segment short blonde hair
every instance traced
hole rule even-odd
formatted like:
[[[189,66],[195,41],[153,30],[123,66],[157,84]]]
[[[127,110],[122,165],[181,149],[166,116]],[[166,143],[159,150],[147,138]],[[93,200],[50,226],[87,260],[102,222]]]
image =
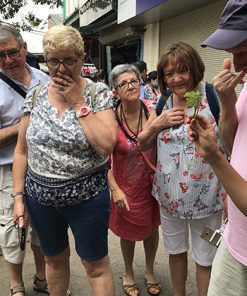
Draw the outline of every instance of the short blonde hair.
[[[79,32],[79,31],[74,28],[70,26],[69,26],[58,25],[51,28],[44,34],[43,39],[43,48],[45,57],[49,52],[52,52],[60,50],[72,50],[78,55],[82,55],[84,52],[84,43],[82,37]]]

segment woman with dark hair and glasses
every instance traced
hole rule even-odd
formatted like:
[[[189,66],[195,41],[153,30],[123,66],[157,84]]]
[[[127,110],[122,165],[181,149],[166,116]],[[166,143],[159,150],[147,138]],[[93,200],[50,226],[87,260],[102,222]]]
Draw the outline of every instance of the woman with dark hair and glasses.
[[[169,263],[174,295],[186,295],[187,263],[187,258],[189,247],[189,232],[191,236],[192,248],[192,256],[196,263],[196,276],[199,296],[206,296],[211,272],[211,266],[217,249],[201,238],[201,234],[206,226],[216,229],[220,228],[222,217],[222,197],[225,197],[225,193],[210,165],[198,155],[194,142],[188,140],[186,119],[195,109],[186,102],[186,93],[192,91],[198,91],[202,98],[199,105],[199,113],[204,115],[214,126],[214,130],[218,129],[206,96],[206,85],[203,79],[205,67],[201,58],[195,49],[188,44],[181,42],[177,42],[168,46],[158,62],[157,70],[159,84],[162,96],[167,99],[159,117],[153,109],[149,121],[138,138],[140,146],[143,152],[157,142],[157,166],[152,193],[159,202],[164,244],[169,256]],[[169,87],[170,93],[167,97]]]
[[[155,143],[143,156],[137,144],[137,137],[145,125],[148,119],[151,106],[151,101],[140,100],[140,72],[134,65],[122,64],[113,68],[110,75],[110,82],[113,87],[113,95],[118,98],[118,103],[115,109],[115,116],[117,120],[118,138],[117,143],[112,154],[112,168],[108,174],[109,184],[112,197],[112,212],[110,218],[110,228],[116,235],[120,237],[120,242],[125,268],[125,273],[123,277],[123,289],[126,295],[136,296],[140,293],[135,281],[133,266],[133,261],[135,245],[136,241],[143,241],[146,260],[146,265],[145,278],[147,285],[147,290],[150,295],[159,295],[161,290],[154,273],[154,262],[159,240],[158,233],[158,227],[160,223],[158,205],[155,199],[151,195],[152,184],[150,179],[151,169],[148,163],[155,164],[156,156],[156,147]]]
[[[34,90],[28,93],[25,102],[14,159],[13,171],[15,204],[14,209],[14,220],[18,219],[20,227],[26,226],[27,218],[26,206],[39,236],[46,263],[46,273],[50,296],[65,296],[70,277],[68,227],[71,228],[75,241],[75,248],[87,273],[93,296],[115,296],[113,277],[109,262],[107,237],[110,212],[110,199],[107,179],[108,165],[108,159],[116,142],[116,130],[114,116],[111,105],[111,97],[107,87],[104,83],[95,83],[80,76],[80,72],[84,58],[84,45],[80,33],[75,29],[69,26],[54,26],[43,37],[44,54],[52,81],[42,88]]]

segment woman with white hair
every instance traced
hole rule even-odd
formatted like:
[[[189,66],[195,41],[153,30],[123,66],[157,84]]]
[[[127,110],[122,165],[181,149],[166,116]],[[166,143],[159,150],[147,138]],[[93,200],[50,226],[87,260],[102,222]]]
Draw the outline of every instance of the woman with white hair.
[[[152,183],[150,179],[151,169],[148,163],[155,163],[156,159],[156,147],[155,143],[145,154],[142,154],[138,146],[137,137],[146,123],[151,107],[151,101],[141,100],[140,95],[141,82],[140,81],[140,72],[134,65],[122,64],[113,68],[110,75],[110,81],[113,87],[113,95],[118,98],[118,103],[115,110],[115,116],[117,120],[118,139],[112,155],[112,170],[109,171],[108,175],[112,198],[112,212],[110,218],[110,228],[120,239],[121,248],[125,267],[125,273],[123,279],[123,289],[126,295],[134,296],[139,295],[139,289],[135,282],[133,263],[135,245],[136,241],[143,241],[146,261],[145,279],[149,295],[159,295],[161,290],[154,273],[154,262],[159,240],[158,231],[158,227],[160,223],[159,214],[159,208],[158,204],[151,194]]]

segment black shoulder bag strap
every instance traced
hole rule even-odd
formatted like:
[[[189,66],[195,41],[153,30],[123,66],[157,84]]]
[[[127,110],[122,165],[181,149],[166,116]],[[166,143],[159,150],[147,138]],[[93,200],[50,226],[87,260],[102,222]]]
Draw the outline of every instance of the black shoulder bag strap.
[[[10,86],[25,99],[26,98],[26,94],[27,94],[24,90],[13,81],[4,74],[1,71],[0,73],[0,78],[4,81]]]
[[[206,94],[209,106],[212,113],[214,117],[217,124],[218,126],[219,118],[220,108],[219,99],[212,84],[206,83]]]
[[[220,109],[219,99],[212,84],[206,83],[206,95],[210,109],[214,117],[217,124],[218,125]],[[163,108],[165,104],[165,98],[162,96],[161,96],[157,104],[156,109],[156,113],[158,117],[162,112]]]
[[[167,90],[167,92],[165,98],[162,94],[160,97],[156,106],[156,110],[155,108],[157,116],[159,116],[162,112],[164,106],[168,98],[172,93],[170,90]]]

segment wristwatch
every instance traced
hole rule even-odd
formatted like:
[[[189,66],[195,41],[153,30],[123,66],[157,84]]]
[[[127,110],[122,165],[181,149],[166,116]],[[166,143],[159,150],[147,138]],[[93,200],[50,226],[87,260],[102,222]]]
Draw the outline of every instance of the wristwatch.
[[[91,108],[86,105],[84,105],[78,110],[80,111],[76,112],[76,118],[79,118],[87,116],[92,110],[91,109]]]

